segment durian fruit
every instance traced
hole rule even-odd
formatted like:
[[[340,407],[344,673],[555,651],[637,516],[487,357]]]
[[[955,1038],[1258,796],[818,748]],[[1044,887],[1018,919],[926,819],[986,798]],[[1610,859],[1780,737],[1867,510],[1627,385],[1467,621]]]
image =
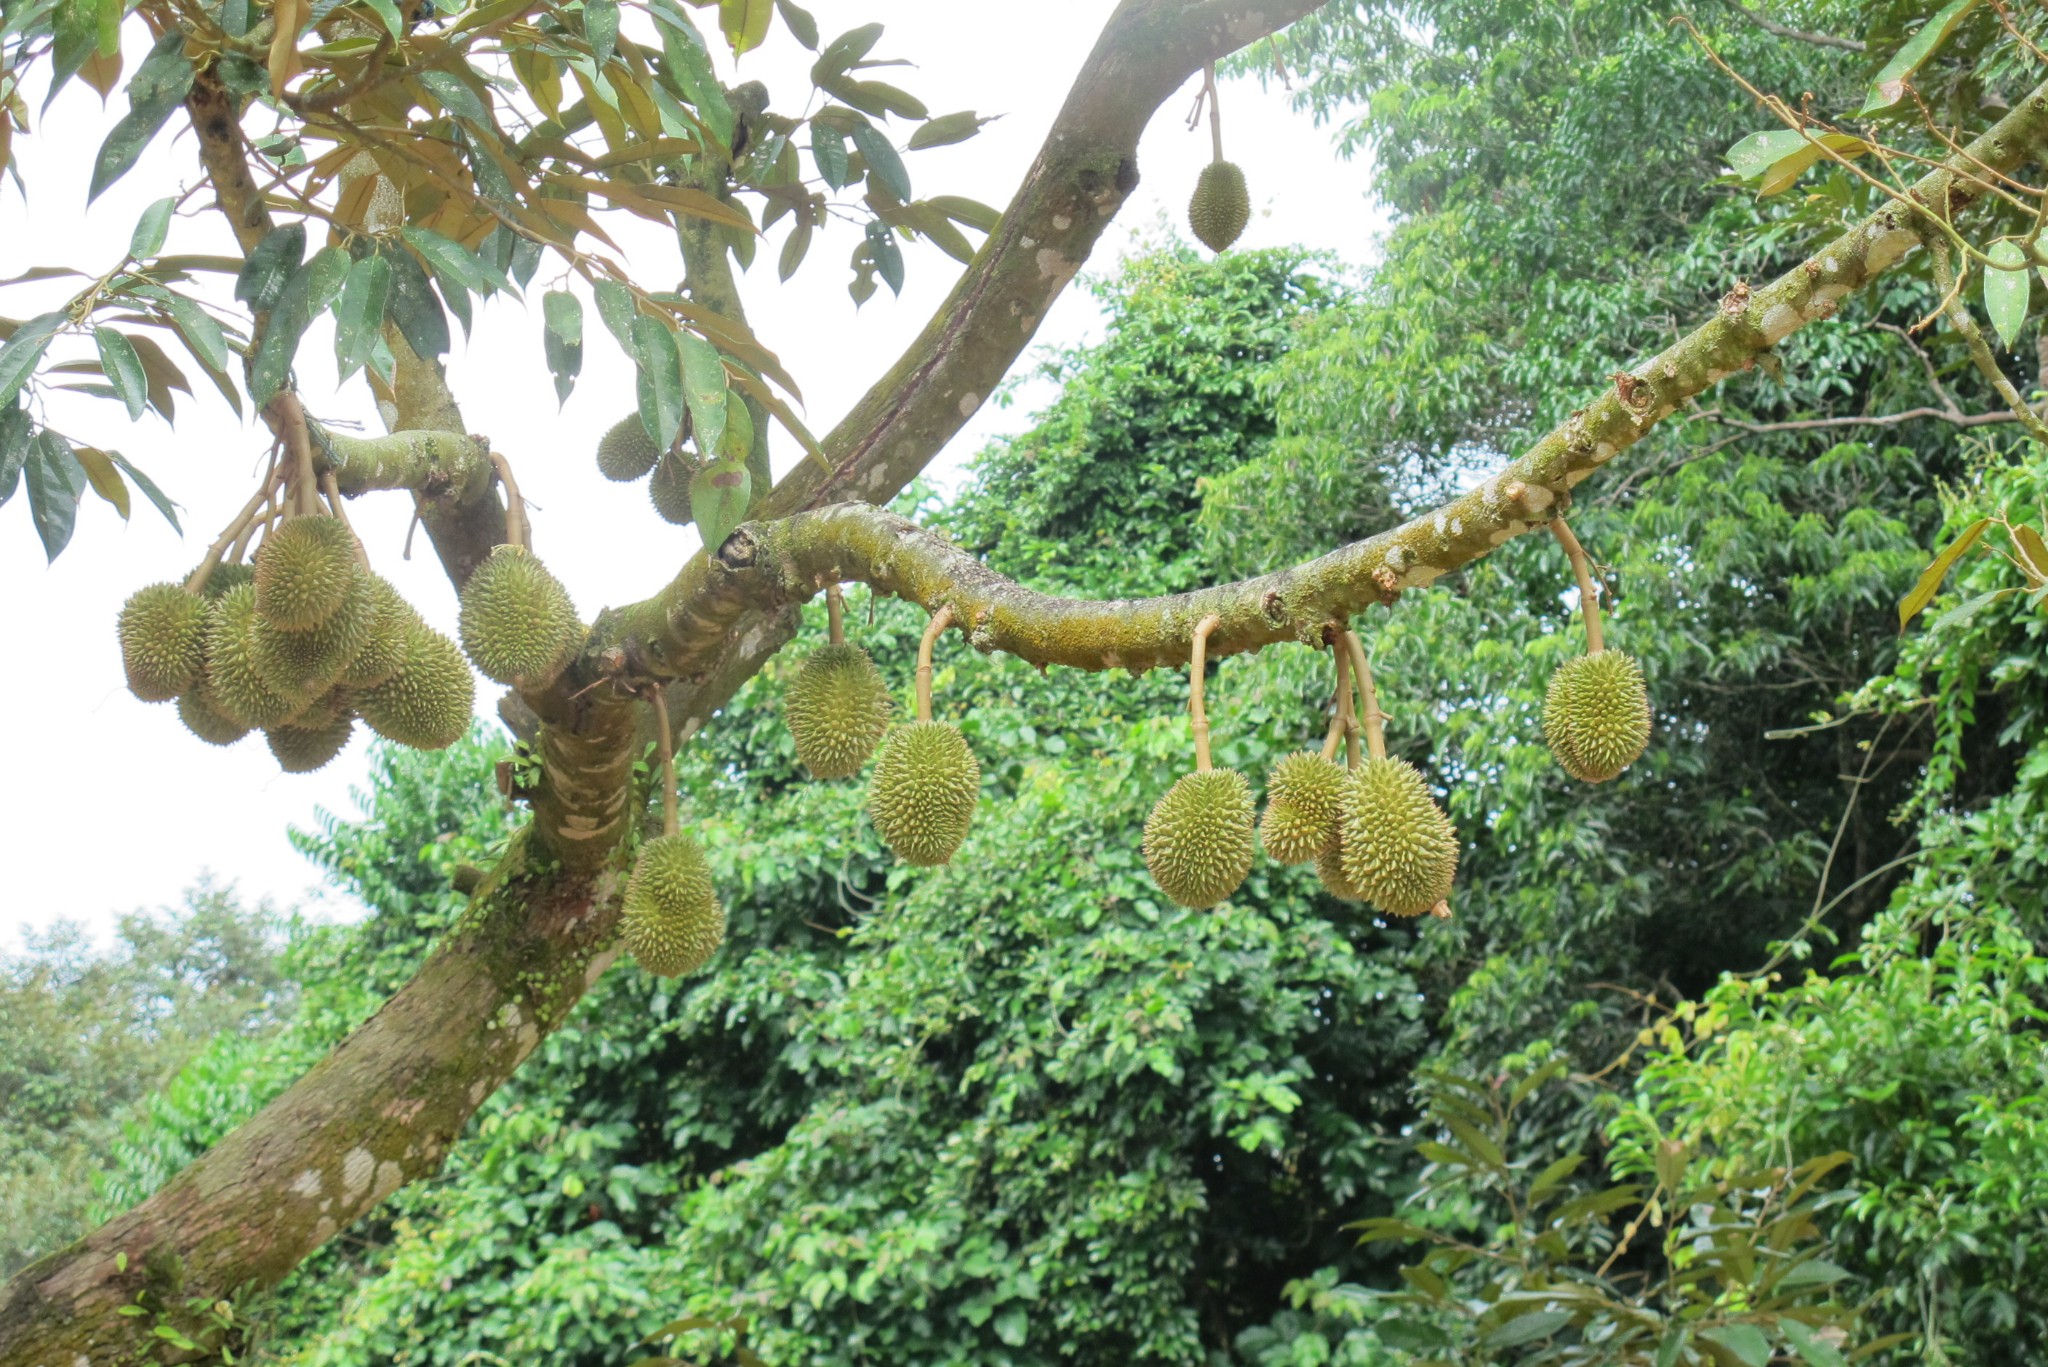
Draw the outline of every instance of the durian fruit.
[[[205,636],[206,702],[225,719],[244,728],[273,727],[288,719],[302,703],[276,692],[256,665],[252,635],[257,619],[255,609],[256,588],[252,583],[238,586],[210,605]]]
[[[1387,757],[1368,760],[1353,776],[1342,821],[1341,869],[1345,880],[1378,909],[1396,916],[1419,916],[1449,897],[1459,857],[1458,838],[1448,818],[1437,805],[1422,774],[1408,762]]]
[[[661,454],[647,434],[637,412],[616,423],[603,435],[597,448],[596,459],[601,473],[611,481],[626,482],[641,478],[652,470]]]
[[[326,718],[324,725],[312,726],[289,723],[267,730],[265,736],[271,750],[285,773],[301,773],[316,771],[336,757],[347,744],[353,732],[354,721],[351,715],[343,714]]]
[[[667,834],[648,841],[642,848],[623,897],[620,924],[623,942],[642,966],[658,976],[675,977],[701,970],[724,939],[726,917],[713,886],[710,867],[698,842],[688,834]]]
[[[306,631],[321,625],[346,602],[357,587],[358,567],[354,537],[338,519],[324,516],[304,516],[288,519],[265,539],[255,558],[256,611],[268,624],[283,631]]]
[[[341,605],[318,626],[307,630],[283,630],[262,617],[259,611],[250,633],[254,663],[272,689],[284,697],[304,701],[328,690],[367,646],[378,619],[377,597],[371,578],[351,565],[351,586]]]
[[[130,691],[143,701],[166,701],[182,695],[198,678],[204,665],[203,648],[206,611],[204,600],[175,583],[156,583],[135,592],[124,604],[116,625]]]
[[[871,821],[885,843],[903,860],[918,867],[947,864],[968,833],[980,790],[980,767],[959,728],[950,722],[920,721],[894,727],[884,742],[871,777],[867,804]]]
[[[340,682],[354,689],[368,689],[384,682],[396,673],[404,658],[408,633],[420,620],[415,611],[388,581],[377,575],[366,575],[369,581],[374,614],[365,643],[341,674]]]
[[[358,695],[357,707],[364,721],[385,738],[417,749],[430,750],[445,748],[463,735],[470,725],[475,686],[467,661],[453,641],[421,623],[407,630],[404,657],[397,671],[387,681]]]
[[[1250,204],[1244,173],[1235,163],[1216,159],[1203,168],[1189,204],[1189,221],[1194,235],[1214,252],[1222,252],[1237,240],[1249,220]]]
[[[678,526],[689,526],[693,520],[688,489],[695,470],[685,457],[671,453],[662,457],[652,474],[649,485],[651,501],[656,511],[665,521]]]
[[[209,572],[205,585],[200,591],[202,598],[211,601],[219,599],[234,588],[254,581],[254,567],[250,564],[238,562],[218,564]]]
[[[1553,675],[1546,694],[1544,717],[1545,736],[1559,763],[1574,777],[1593,784],[1612,780],[1644,753],[1651,731],[1651,710],[1640,666],[1630,654],[1614,650],[1602,650],[1566,661]]]
[[[1253,856],[1254,805],[1249,783],[1241,773],[1226,768],[1185,774],[1155,805],[1144,826],[1143,851],[1148,869],[1159,888],[1180,905],[1199,910],[1213,906],[1235,892],[1249,871]]]
[[[806,659],[786,689],[783,712],[799,757],[813,775],[821,779],[845,778],[858,773],[886,731],[892,711],[888,688],[868,653],[860,647],[845,643],[823,645]]]
[[[587,636],[566,589],[537,558],[522,547],[507,544],[495,547],[490,555],[472,574],[462,592],[459,625],[461,645],[482,673],[498,683],[541,688],[558,676]]]
[[[1315,751],[1302,751],[1287,755],[1274,768],[1267,782],[1267,804],[1259,828],[1267,856],[1287,865],[1312,861],[1336,842],[1341,811],[1349,776],[1339,764]]]
[[[1366,900],[1362,891],[1347,878],[1343,866],[1343,843],[1340,824],[1340,834],[1332,843],[1316,856],[1315,867],[1319,881],[1328,893],[1340,900],[1353,903],[1361,903]]]
[[[178,698],[177,708],[181,721],[200,739],[211,745],[228,746],[241,739],[251,729],[224,715],[212,701],[210,686],[203,678]]]

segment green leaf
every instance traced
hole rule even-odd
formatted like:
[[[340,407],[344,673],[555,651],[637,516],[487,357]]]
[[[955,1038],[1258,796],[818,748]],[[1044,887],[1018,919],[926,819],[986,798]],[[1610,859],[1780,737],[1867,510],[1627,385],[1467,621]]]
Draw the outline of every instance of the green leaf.
[[[632,332],[632,323],[638,311],[631,290],[616,281],[605,279],[597,282],[594,287],[595,303],[601,320],[629,357],[636,355]]]
[[[786,26],[801,45],[807,49],[816,51],[819,39],[819,33],[815,18],[806,10],[789,0],[776,0],[776,6]]]
[[[194,76],[194,67],[184,53],[184,30],[175,26],[152,48],[127,86],[130,110],[111,128],[95,159],[88,192],[88,204],[132,168],[139,156],[187,94]]]
[[[386,310],[391,269],[383,254],[371,253],[351,265],[335,308],[336,320],[335,348],[339,380],[347,380],[366,362],[380,334]]]
[[[737,58],[758,46],[764,39],[774,11],[772,0],[719,0],[721,29]]]
[[[1779,1291],[1831,1285],[1852,1275],[1847,1270],[1824,1258],[1813,1258],[1796,1265],[1777,1280],[1774,1289]]]
[[[102,370],[127,408],[131,421],[138,421],[146,411],[148,399],[148,381],[139,356],[129,339],[111,327],[99,326],[93,332]]]
[[[387,31],[395,41],[402,41],[407,34],[404,20],[393,0],[363,0],[364,4],[374,12]]]
[[[292,223],[273,229],[250,252],[236,280],[232,296],[259,313],[272,308],[303,261],[306,242],[306,229],[302,223]]]
[[[949,217],[985,233],[993,231],[1002,216],[999,210],[962,196],[940,195],[923,202]]]
[[[684,410],[683,384],[675,334],[661,320],[638,314],[631,321],[632,352],[637,369],[640,414],[644,429],[659,450],[666,451],[672,446],[681,427]]]
[[[1022,1306],[1013,1306],[994,1316],[993,1329],[1001,1342],[1010,1347],[1022,1347],[1028,1335],[1028,1313]]]
[[[1749,1367],[1767,1367],[1773,1354],[1768,1340],[1759,1328],[1746,1324],[1730,1324],[1700,1331],[1699,1337],[1724,1349]]]
[[[2048,579],[2048,545],[2032,527],[2024,524],[2017,524],[2011,529],[2014,542],[2031,587]]]
[[[429,280],[418,260],[406,250],[391,249],[385,252],[391,271],[387,297],[386,317],[394,323],[415,353],[425,359],[434,359],[447,352],[451,343],[446,316]]]
[[[822,86],[841,75],[866,56],[885,31],[881,23],[871,23],[848,31],[835,38],[820,54],[811,69],[811,77],[814,84]]]
[[[655,4],[650,13],[661,24],[666,77],[673,90],[691,106],[704,129],[724,147],[730,148],[735,126],[734,114],[714,71],[703,38],[685,14],[675,3]]]
[[[33,425],[26,411],[11,404],[0,409],[0,505],[4,505],[13,496],[31,449],[34,435]]]
[[[68,442],[56,432],[44,428],[35,439],[24,470],[32,519],[46,552],[47,561],[53,562],[69,543],[74,527],[78,503],[87,479]]]
[[[715,551],[744,519],[751,491],[751,478],[743,462],[727,458],[713,461],[700,468],[692,478],[689,491],[692,516],[701,534],[706,552]]]
[[[731,395],[725,405],[726,425],[718,446],[718,456],[745,462],[754,449],[755,431],[753,417],[746,404],[736,395]]]
[[[1810,1367],[1846,1367],[1846,1359],[1833,1344],[1815,1334],[1808,1326],[1792,1319],[1781,1319],[1778,1323],[1780,1333]]]
[[[932,147],[957,143],[975,136],[981,126],[999,117],[980,118],[971,110],[946,114],[930,120],[917,129],[908,140],[908,149],[914,151]]]
[[[1963,18],[1976,7],[1978,0],[1951,0],[1908,40],[1874,78],[1864,105],[1857,113],[1858,117],[1868,116],[1894,107],[1905,99],[1911,77],[1952,34]]]
[[[1554,1161],[1539,1173],[1529,1189],[1528,1198],[1532,1203],[1557,1188],[1561,1182],[1586,1161],[1586,1154],[1572,1154]]]
[[[89,447],[78,447],[73,450],[74,458],[78,460],[92,490],[113,507],[125,522],[130,517],[130,499],[126,485],[119,471],[105,452]]]
[[[1675,1367],[1680,1362],[1686,1346],[1687,1330],[1683,1323],[1671,1323],[1660,1343],[1655,1361],[1655,1367]]]
[[[182,528],[176,515],[176,504],[166,496],[153,481],[118,452],[110,450],[105,455],[128,476],[171,525],[182,536]]]
[[[1439,1328],[1422,1321],[1394,1320],[1381,1320],[1372,1326],[1376,1335],[1384,1345],[1397,1351],[1416,1352],[1438,1352],[1451,1346],[1449,1336]]]
[[[310,321],[307,303],[313,282],[312,265],[308,263],[294,274],[270,312],[269,323],[259,343],[247,379],[252,403],[260,410],[285,385],[301,339]]]
[[[896,294],[900,294],[904,279],[904,265],[900,248],[893,233],[886,224],[877,221],[869,224],[866,233],[866,247],[877,272]]]
[[[1542,1310],[1524,1314],[1509,1320],[1486,1335],[1481,1342],[1483,1347],[1494,1348],[1510,1347],[1550,1336],[1573,1320],[1573,1312],[1558,1310]]]
[[[1790,188],[1809,167],[1823,158],[1830,151],[1852,159],[1869,150],[1867,142],[1846,134],[1824,133],[1810,137],[1796,130],[1780,129],[1754,133],[1735,143],[1725,155],[1732,170],[1743,180],[1761,179],[1758,194],[1766,198]]]
[[[169,222],[177,201],[175,197],[165,197],[154,202],[143,211],[131,235],[130,256],[139,261],[154,258],[161,250],[166,240]]]
[[[225,371],[229,353],[223,333],[211,316],[195,301],[185,296],[173,294],[165,302],[165,306],[184,341],[197,359],[212,370]]]
[[[468,121],[483,130],[490,131],[492,127],[486,107],[468,83],[454,73],[442,70],[429,69],[418,72],[418,80],[451,115]]]
[[[617,0],[585,0],[583,11],[585,36],[592,49],[594,63],[600,71],[609,61],[615,49],[619,30],[619,12]]]
[[[305,306],[308,321],[326,312],[336,300],[344,286],[351,267],[349,255],[339,247],[325,247],[307,264],[308,282]]]
[[[559,403],[564,403],[572,390],[581,365],[583,316],[581,303],[574,294],[564,291],[551,291],[542,296],[545,322],[544,347],[547,363],[553,375]]]
[[[68,313],[60,310],[39,315],[20,325],[4,345],[0,345],[0,405],[11,404],[43,356],[56,332],[68,321]]]
[[[840,189],[851,183],[850,154],[844,132],[838,126],[814,120],[811,125],[812,134],[811,151],[821,178],[832,188]]]
[[[2001,598],[2019,590],[2009,587],[1989,591],[1975,596],[1949,609],[1930,622],[1926,629],[1930,634],[1963,627],[1984,608]]]
[[[2007,238],[1995,242],[1986,254],[1992,266],[1984,270],[1983,299],[1986,312],[2003,347],[2010,348],[2018,336],[2027,316],[2032,282],[2027,268],[2027,254],[2017,241]]]
[[[1946,575],[1958,558],[1970,548],[1989,524],[1989,518],[1979,518],[1968,527],[1926,567],[1912,591],[1901,600],[1898,610],[1901,633],[1909,625],[1913,617],[1926,607],[1940,587]]]
[[[444,274],[480,296],[492,293],[492,283],[474,254],[456,242],[433,230],[407,225],[401,229],[401,235],[438,274]]]
[[[694,333],[685,331],[678,336],[684,395],[691,418],[698,449],[708,456],[718,453],[727,422],[728,381],[723,362],[714,346]]]
[[[907,203],[911,200],[911,183],[902,160],[884,133],[870,124],[860,123],[851,129],[851,139],[866,159],[871,173],[878,178],[900,202]]]

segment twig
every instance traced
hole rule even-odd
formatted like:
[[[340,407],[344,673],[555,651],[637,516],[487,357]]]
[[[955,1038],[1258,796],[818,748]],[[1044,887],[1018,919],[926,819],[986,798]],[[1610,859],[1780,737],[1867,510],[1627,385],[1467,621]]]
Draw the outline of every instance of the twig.
[[[1361,642],[1356,633],[1347,629],[1343,633],[1344,642],[1351,659],[1355,683],[1360,695],[1360,709],[1369,757],[1375,760],[1386,759],[1383,722],[1384,716],[1379,705],[1375,683]]]
[[[1204,94],[1207,100],[1209,121],[1212,138],[1212,160],[1218,162],[1224,161],[1222,137],[1220,129],[1220,109],[1215,82],[1215,65],[1212,61],[1204,69]]]
[[[1860,53],[1866,50],[1866,44],[1859,40],[1806,31],[1791,27],[1770,19],[1749,8],[1742,0],[1732,0],[1732,6],[1738,14],[1763,31],[1776,36],[1819,46]]]
[[[1327,761],[1333,760],[1341,740],[1351,735],[1354,729],[1350,721],[1351,711],[1349,704],[1352,691],[1348,653],[1340,642],[1332,642],[1336,671],[1336,690],[1332,706],[1332,714],[1322,751],[1322,758]]]
[[[663,834],[668,837],[677,834],[679,829],[672,734],[662,686],[658,683],[651,683],[652,705],[656,721],[657,739],[657,757],[663,804]]]
[[[917,718],[918,722],[930,722],[932,718],[932,696],[933,650],[936,639],[953,621],[954,613],[952,604],[942,605],[929,622],[921,640],[915,676]]]
[[[1944,307],[1951,324],[1964,341],[1977,368],[2011,408],[2017,420],[2036,441],[2048,442],[2048,427],[2026,404],[2000,366],[1967,307],[1960,304],[1957,298],[1959,282],[1951,268],[1947,243],[1931,235],[1923,235],[1937,287],[1948,289]]]
[[[208,548],[200,563],[188,578],[184,586],[187,592],[195,594],[201,592],[224,551],[232,544],[246,545],[243,538],[259,512],[272,495],[274,481],[267,477],[264,484]]]
[[[1211,771],[1210,729],[1205,706],[1205,673],[1208,634],[1221,623],[1220,614],[1211,613],[1203,618],[1194,629],[1191,653],[1189,705],[1191,714],[1197,773]]]
[[[843,621],[843,597],[840,585],[835,583],[828,586],[826,593],[828,620],[828,640],[831,645],[837,646],[845,644]]]
[[[321,488],[325,495],[327,504],[332,514],[349,532],[359,565],[366,570],[370,568],[366,549],[360,537],[355,533],[343,506],[336,475],[330,468],[321,475]]]
[[[506,492],[507,543],[522,549],[530,549],[529,523],[524,500],[508,459],[500,453],[493,451],[488,456]]]
[[[1599,602],[1599,590],[1592,578],[1588,559],[1581,544],[1562,517],[1552,520],[1551,529],[1568,557],[1580,590],[1580,605],[1586,631],[1588,654],[1597,654],[1605,650]]]

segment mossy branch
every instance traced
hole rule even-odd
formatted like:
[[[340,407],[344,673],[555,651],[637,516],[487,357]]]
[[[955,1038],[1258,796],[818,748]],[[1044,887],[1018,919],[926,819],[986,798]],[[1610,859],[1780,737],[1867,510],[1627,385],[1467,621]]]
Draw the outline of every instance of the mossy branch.
[[[333,473],[342,495],[353,497],[376,490],[408,490],[426,497],[451,499],[459,503],[477,502],[489,493],[498,473],[488,441],[454,431],[400,430],[381,437],[357,437],[314,425],[311,430],[323,467]]]

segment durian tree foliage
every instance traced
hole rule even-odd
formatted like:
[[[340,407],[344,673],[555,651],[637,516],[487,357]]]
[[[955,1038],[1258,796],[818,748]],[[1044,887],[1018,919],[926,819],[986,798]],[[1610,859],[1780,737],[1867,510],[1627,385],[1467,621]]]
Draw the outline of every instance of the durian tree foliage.
[[[326,478],[333,499],[405,490],[458,588],[519,537],[492,476],[511,482],[467,431],[437,364],[453,290],[551,250],[570,262],[643,368],[642,425],[658,445],[693,424],[706,483],[706,549],[644,602],[600,615],[571,659],[521,682],[508,716],[531,750],[515,781],[534,811],[440,947],[388,1003],[309,1074],[144,1202],[12,1282],[0,1304],[0,1352],[57,1360],[118,1350],[148,1327],[113,1311],[176,1284],[206,1295],[271,1284],[365,1210],[435,1169],[476,1108],[541,1042],[612,962],[650,690],[686,740],[790,638],[797,606],[834,582],[856,581],[944,613],[971,644],[1037,664],[1140,670],[1184,661],[1201,622],[1212,658],[1301,641],[1460,569],[1562,512],[1578,485],[1721,380],[1747,370],[1930,240],[1941,272],[1968,252],[1947,225],[2035,158],[2048,131],[2048,90],[2016,91],[2004,116],[1766,285],[1731,287],[1698,328],[1629,369],[1473,489],[1392,529],[1274,574],[1147,600],[1086,601],[1034,592],[877,507],[905,486],[1009,370],[1044,310],[1077,270],[1137,174],[1132,152],[1146,120],[1191,75],[1313,7],[1127,0],[1116,9],[1044,148],[924,335],[837,429],[814,442],[794,424],[773,358],[747,332],[726,253],[752,249],[743,192],[776,200],[787,133],[704,76],[686,12],[658,6],[659,50],[620,34],[616,6],[555,10],[500,3],[430,30],[367,0],[361,14],[283,6],[266,16],[147,5],[83,19],[81,6],[10,6],[8,80],[35,62],[111,80],[104,57],[124,20],[148,25],[159,40],[127,89],[133,111],[101,156],[102,175],[119,176],[182,105],[214,195],[245,252],[244,383],[298,466]],[[21,405],[54,338],[87,331],[101,306],[154,309],[232,389],[219,325],[195,321],[173,284],[203,264],[163,260],[140,232],[133,257],[59,312],[11,325],[0,365],[8,410],[5,454],[22,472],[46,546],[61,550],[83,476],[145,483],[138,471],[37,425]],[[387,307],[357,315],[358,342],[394,436],[354,441],[305,424],[288,384],[293,347],[314,301],[361,303],[384,293]],[[644,289],[582,238],[604,240],[586,195],[675,223],[689,288],[680,296]],[[893,152],[868,119],[847,119],[869,181],[874,270],[890,273],[896,228],[954,241],[944,208],[891,201]],[[853,108],[903,113],[900,92],[848,77],[874,40],[852,35],[823,48],[817,81]],[[735,49],[759,42],[775,14],[799,42],[818,38],[797,6],[723,3],[719,15]],[[147,403],[148,366],[101,330],[91,332],[113,399]],[[560,107],[560,75],[592,67],[644,99]],[[786,424],[812,456],[771,488],[764,453],[771,421]],[[551,363],[571,381],[579,310],[550,301]],[[281,115],[319,155],[252,141],[242,124],[257,109]],[[343,243],[300,263],[306,218],[333,221]],[[573,141],[590,124],[635,155],[596,159]],[[768,140],[776,156],[740,160],[740,130]],[[276,153],[279,176],[258,190],[253,158]],[[10,84],[7,130],[27,119]],[[660,164],[664,179],[618,168]]]

